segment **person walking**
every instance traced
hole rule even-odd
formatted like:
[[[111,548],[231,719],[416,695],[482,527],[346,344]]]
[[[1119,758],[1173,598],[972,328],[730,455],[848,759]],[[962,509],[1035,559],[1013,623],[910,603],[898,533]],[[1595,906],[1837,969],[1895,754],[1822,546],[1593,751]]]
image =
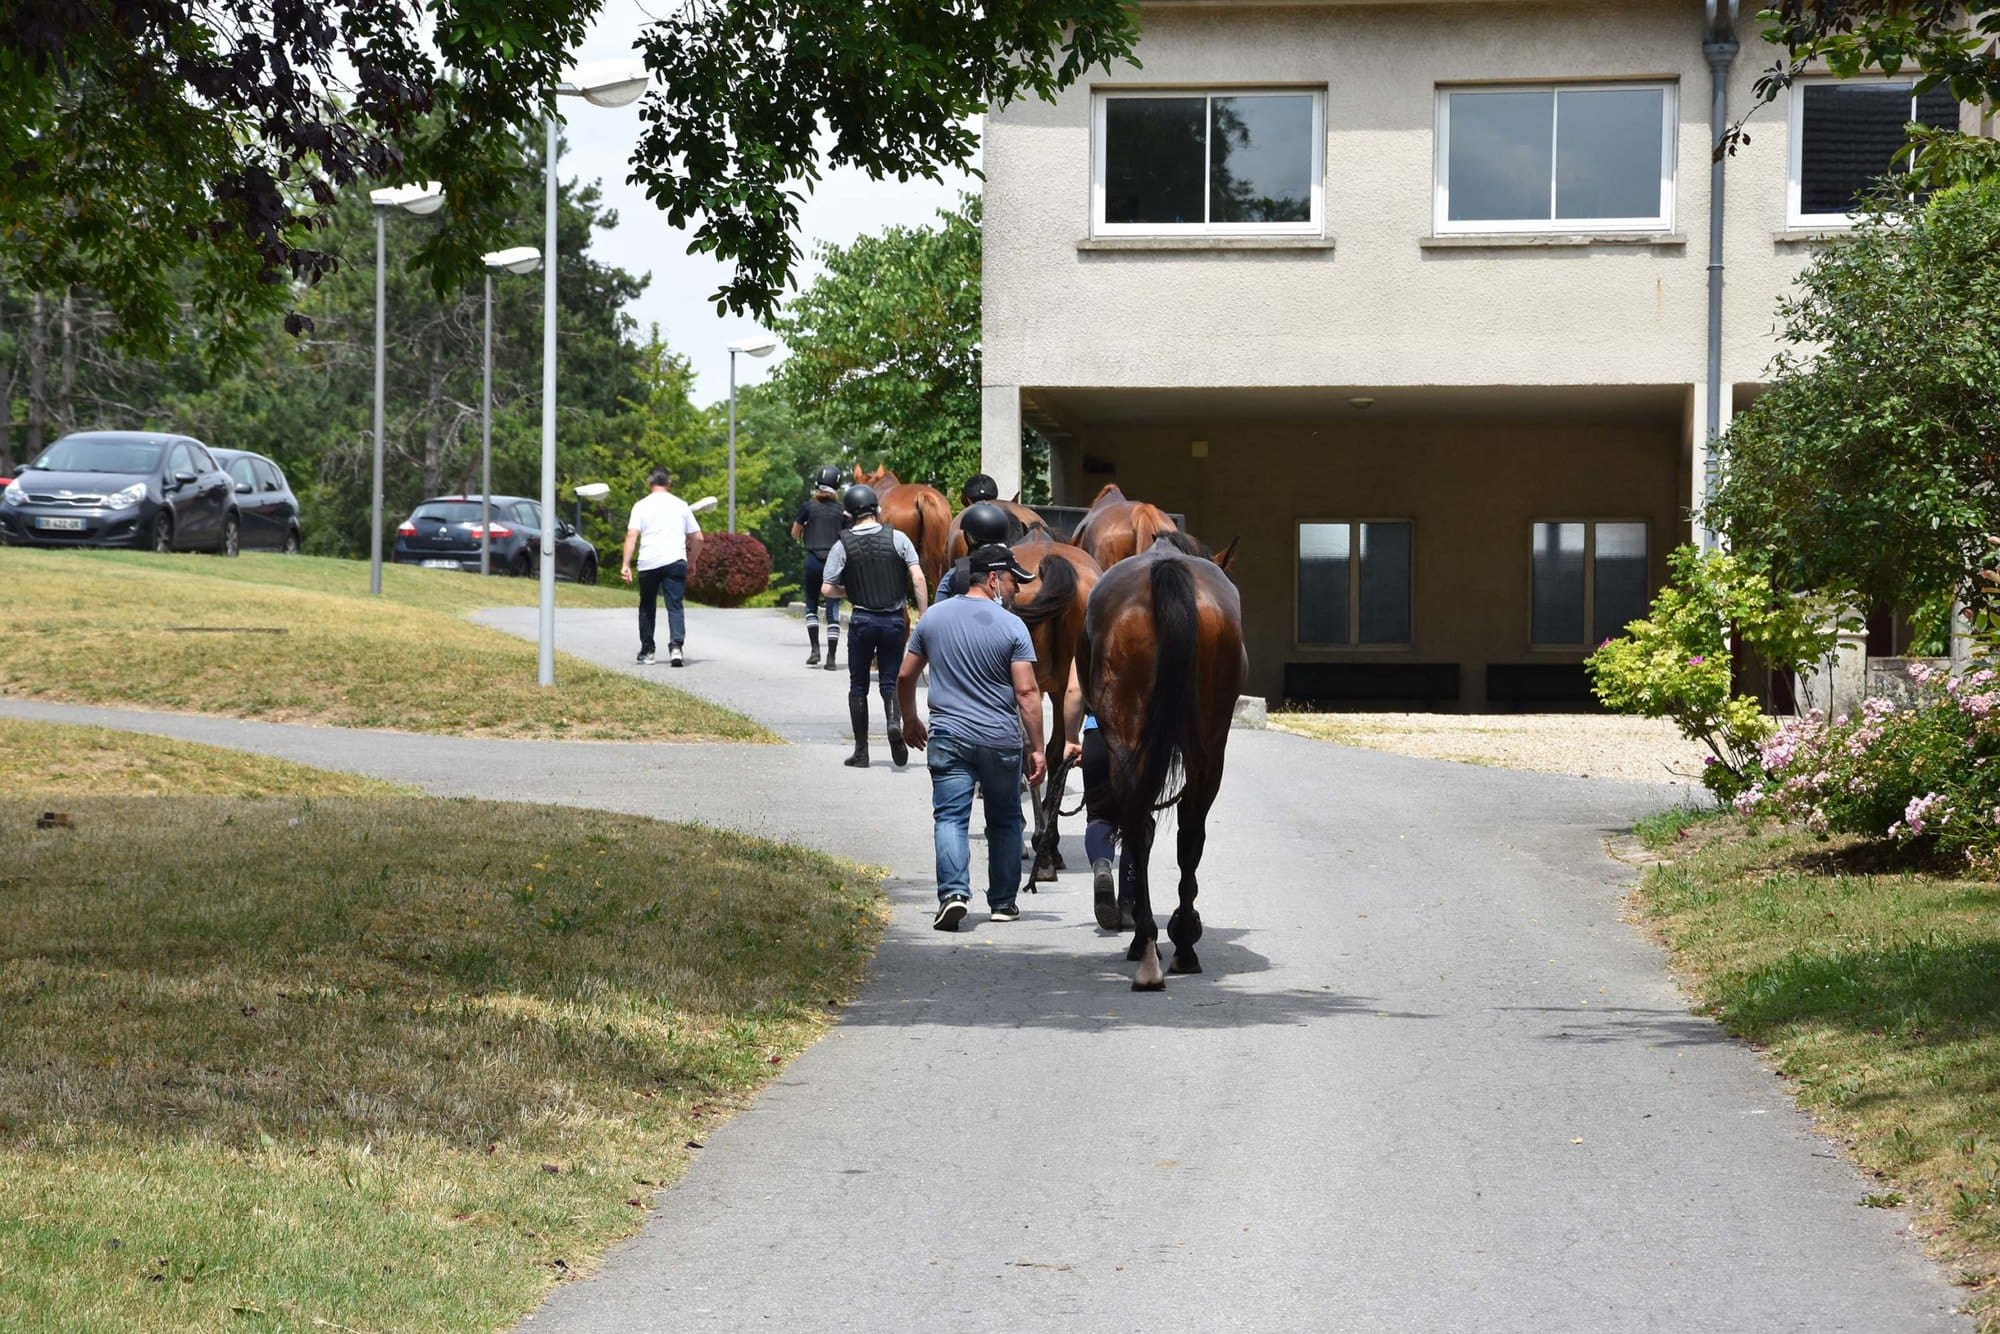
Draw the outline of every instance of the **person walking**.
[[[1066,722],[1064,757],[1068,763],[1081,765],[1087,821],[1084,842],[1093,880],[1094,915],[1101,928],[1113,931],[1132,927],[1136,894],[1128,855],[1118,846],[1114,812],[1109,802],[1109,754],[1094,714],[1085,707],[1079,664],[1073,663],[1065,694],[1064,715]]]
[[[967,555],[956,559],[940,578],[934,600],[941,601],[962,591],[970,583],[969,566],[970,551],[982,545],[1007,542],[1010,529],[1007,513],[996,504],[989,502],[977,502],[965,509],[959,517],[960,529],[967,542]]]
[[[810,667],[821,665],[820,607],[825,606],[826,634],[825,670],[835,670],[840,629],[840,599],[822,597],[825,563],[831,549],[846,525],[847,517],[836,492],[839,470],[831,465],[818,468],[812,494],[800,506],[791,527],[791,537],[802,544],[805,550],[803,588],[810,652],[805,664]]]
[[[927,606],[926,585],[918,555],[908,536],[881,523],[878,496],[872,488],[857,483],[847,489],[841,502],[853,526],[838,538],[825,563],[822,595],[829,599],[845,597],[851,602],[849,646],[849,715],[855,743],[854,753],[842,763],[850,767],[869,767],[867,690],[871,663],[877,670],[892,764],[901,768],[908,758],[894,684],[909,630],[906,607],[913,596],[920,616]]]
[[[671,491],[672,477],[664,468],[654,468],[648,476],[649,493],[633,505],[624,541],[621,577],[628,584],[633,582],[636,549],[639,599],[638,619],[640,646],[636,661],[643,666],[656,662],[655,634],[658,598],[664,593],[669,621],[669,663],[674,668],[684,667],[684,596],[687,577],[699,558],[703,535],[691,508]]]
[[[937,930],[956,931],[970,903],[969,822],[975,787],[983,799],[988,858],[987,904],[992,922],[1012,922],[1020,918],[1016,900],[1021,878],[1023,816],[1020,799],[1024,737],[1042,737],[1041,693],[1034,676],[1035,653],[1026,625],[1008,609],[1020,584],[1035,577],[1017,565],[1005,545],[987,543],[969,555],[970,583],[961,596],[935,604],[914,630],[897,681],[906,743],[925,750],[932,788],[938,905],[933,924]],[[928,666],[931,723],[927,726],[916,705],[916,683]],[[1040,745],[1025,747],[1028,781],[1039,781],[1046,764]]]

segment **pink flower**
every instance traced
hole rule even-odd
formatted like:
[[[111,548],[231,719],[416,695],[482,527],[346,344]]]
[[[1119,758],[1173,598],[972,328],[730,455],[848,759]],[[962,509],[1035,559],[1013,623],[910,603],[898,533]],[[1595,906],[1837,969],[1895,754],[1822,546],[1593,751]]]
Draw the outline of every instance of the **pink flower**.
[[[1705,660],[1704,656],[1700,655],[1693,655],[1688,660],[1688,665],[1694,666],[1703,664]]]

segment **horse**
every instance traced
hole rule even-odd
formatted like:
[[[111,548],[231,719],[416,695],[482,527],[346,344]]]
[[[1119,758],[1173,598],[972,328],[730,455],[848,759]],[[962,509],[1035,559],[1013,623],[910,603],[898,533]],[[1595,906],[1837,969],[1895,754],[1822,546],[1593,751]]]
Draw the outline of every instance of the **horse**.
[[[1037,528],[1011,546],[1016,561],[1037,578],[1022,585],[1011,610],[1027,625],[1036,655],[1034,667],[1037,684],[1051,702],[1052,731],[1046,757],[1053,774],[1067,734],[1064,707],[1071,668],[1082,633],[1088,602],[1102,572],[1096,562],[1079,549],[1054,540],[1044,528]],[[1036,848],[1047,848],[1047,854],[1036,858],[1030,883],[1054,881],[1062,863],[1053,835],[1043,837],[1054,816],[1045,816],[1042,800],[1035,800]]]
[[[1084,695],[1107,745],[1111,806],[1133,870],[1135,931],[1126,959],[1139,964],[1133,990],[1163,990],[1148,870],[1156,810],[1178,805],[1179,904],[1166,928],[1176,950],[1169,970],[1183,975],[1202,971],[1194,947],[1203,931],[1195,904],[1207,817],[1220,785],[1234,706],[1247,672],[1240,598],[1224,571],[1183,534],[1170,530],[1143,553],[1108,568],[1091,594],[1076,658]],[[1099,919],[1116,921],[1116,905],[1098,904]],[[1178,772],[1178,790],[1166,795]]]
[[[1007,542],[1011,545],[1034,533],[1047,533],[1046,521],[1031,508],[1016,501],[996,500],[988,503],[996,505],[1006,513],[1009,519]],[[962,510],[952,520],[947,530],[946,565],[951,564],[968,554],[970,548],[961,531]]]
[[[1115,484],[1106,484],[1092,501],[1069,540],[1091,554],[1104,569],[1150,550],[1161,534],[1179,531],[1168,513],[1149,503],[1130,501]],[[1238,541],[1234,539],[1212,558],[1221,569],[1228,570]]]
[[[948,501],[937,489],[922,483],[905,483],[885,467],[879,467],[871,476],[856,465],[853,472],[856,482],[870,486],[877,493],[882,521],[890,527],[904,533],[918,552],[920,565],[930,589],[934,591],[946,567],[946,536],[953,517]]]

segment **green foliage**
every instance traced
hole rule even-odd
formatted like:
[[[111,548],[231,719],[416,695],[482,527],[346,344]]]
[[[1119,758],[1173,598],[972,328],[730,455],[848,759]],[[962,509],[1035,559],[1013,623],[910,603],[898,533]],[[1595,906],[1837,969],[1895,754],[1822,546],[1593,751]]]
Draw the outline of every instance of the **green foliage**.
[[[1658,594],[1647,617],[1629,624],[1625,637],[1607,640],[1586,661],[1597,695],[1612,710],[1674,720],[1683,735],[1708,747],[1712,757],[1703,774],[1705,784],[1720,797],[1731,798],[1754,781],[1759,771],[1756,744],[1771,731],[1772,723],[1753,698],[1732,694],[1730,632],[1771,665],[1794,670],[1822,656],[1832,645],[1836,632],[1829,603],[1781,594],[1767,575],[1735,556],[1683,547],[1669,555],[1670,581]]]
[[[1771,389],[1734,422],[1723,441],[1722,482],[1706,507],[1707,520],[1739,551],[1755,552],[1786,585],[1854,591],[1870,602],[1907,605],[1947,603],[1973,589],[1989,532],[2000,531],[2000,284],[2000,178],[1940,192],[1920,211],[1900,218],[1876,206],[1852,235],[1819,253],[1802,277],[1802,294],[1782,304],[1786,349],[1776,358]]]

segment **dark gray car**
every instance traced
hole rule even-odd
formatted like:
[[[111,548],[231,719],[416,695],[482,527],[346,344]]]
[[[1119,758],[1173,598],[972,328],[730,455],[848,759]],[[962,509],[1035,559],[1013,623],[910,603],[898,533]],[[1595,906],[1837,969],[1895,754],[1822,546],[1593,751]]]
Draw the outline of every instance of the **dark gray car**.
[[[231,480],[204,444],[189,437],[170,433],[105,431],[72,434],[59,439],[17,472],[15,482],[0,493],[0,539],[16,544],[54,546],[130,546],[164,551],[202,549],[233,556],[240,550],[241,520]]]
[[[272,550],[297,555],[302,537],[299,502],[281,468],[269,458],[252,452],[219,448],[211,451],[232,481],[241,527],[241,544],[245,549]]]

